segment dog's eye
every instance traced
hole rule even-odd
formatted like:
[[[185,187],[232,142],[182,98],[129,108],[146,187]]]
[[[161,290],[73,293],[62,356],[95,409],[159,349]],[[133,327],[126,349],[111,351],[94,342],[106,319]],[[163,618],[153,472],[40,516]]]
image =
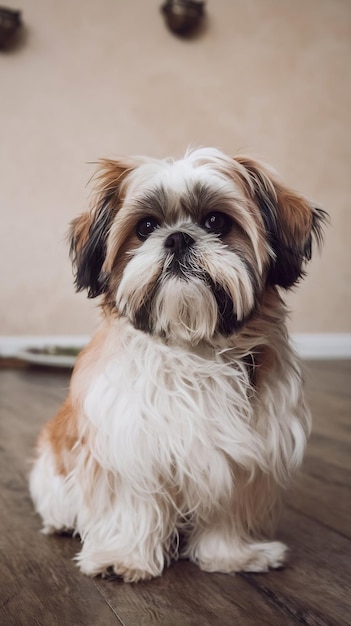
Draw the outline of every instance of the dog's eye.
[[[223,213],[219,212],[213,212],[208,214],[203,223],[203,227],[208,231],[216,234],[223,235],[228,233],[231,227],[231,220],[229,216]]]
[[[136,234],[140,240],[146,240],[159,225],[158,221],[152,217],[148,217],[141,220],[138,224],[136,228]]]

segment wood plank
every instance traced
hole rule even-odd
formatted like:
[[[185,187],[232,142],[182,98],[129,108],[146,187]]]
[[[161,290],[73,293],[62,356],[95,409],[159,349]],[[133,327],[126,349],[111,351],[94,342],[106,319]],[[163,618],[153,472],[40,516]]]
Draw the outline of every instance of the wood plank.
[[[6,392],[2,395],[4,419],[0,423],[3,446],[1,454],[1,507],[6,513],[0,523],[0,535],[8,537],[3,561],[5,566],[4,605],[1,615],[9,624],[34,623],[37,615],[50,626],[60,614],[61,623],[85,624],[87,615],[93,624],[109,624],[121,621],[125,624],[200,624],[232,624],[235,616],[243,626],[257,624],[252,608],[252,592],[247,583],[239,577],[206,574],[190,563],[179,563],[167,570],[162,578],[144,584],[126,585],[117,581],[112,583],[99,579],[91,580],[80,574],[71,560],[80,546],[77,540],[54,536],[49,538],[39,534],[39,519],[34,515],[26,484],[27,458],[40,427],[64,397],[66,379],[54,375],[37,372],[36,376],[19,373],[14,376],[8,371],[2,381],[2,390]],[[296,623],[291,619],[287,619],[283,611],[264,599],[257,599],[262,624]],[[31,406],[30,419],[27,406]],[[100,608],[103,601],[105,612]]]
[[[287,495],[288,505],[279,528],[280,538],[286,541],[291,549],[290,562],[286,569],[262,575],[237,575],[205,574],[189,562],[181,562],[170,567],[161,578],[146,583],[127,585],[119,581],[91,580],[82,575],[71,560],[80,543],[72,538],[46,537],[38,533],[40,521],[34,514],[27,487],[28,462],[38,433],[43,423],[55,412],[65,396],[69,382],[68,372],[31,370],[0,370],[0,399],[2,407],[0,425],[0,544],[1,558],[0,581],[0,623],[5,625],[58,624],[123,624],[127,626],[160,624],[170,626],[181,624],[194,626],[223,625],[237,623],[241,626],[300,624],[327,626],[348,624],[351,611],[350,590],[350,511],[349,502],[350,466],[349,455],[350,433],[350,384],[351,362],[333,363],[309,363],[310,371],[307,380],[307,390],[314,415],[314,431],[303,470],[294,490]]]
[[[20,625],[27,626],[33,624],[52,626],[59,624],[91,624],[105,626],[121,623],[117,615],[105,602],[92,580],[82,576],[71,560],[80,545],[76,540],[45,536],[39,533],[40,524],[34,513],[25,481],[12,465],[10,457],[0,454],[0,506],[1,510],[0,527],[0,546],[1,560],[0,583],[0,623],[4,625]]]
[[[95,624],[103,626],[121,623],[117,615],[104,600],[92,580],[81,575],[72,561],[75,552],[79,550],[79,541],[56,536],[48,537],[39,533],[40,521],[34,513],[27,485],[28,460],[38,429],[38,423],[48,418],[47,412],[54,408],[57,400],[58,383],[68,380],[51,374],[36,378],[31,375],[22,377],[22,371],[18,376],[10,372],[1,372],[0,469],[0,548],[1,558],[0,581],[0,623],[6,625],[35,625],[56,626],[60,624]],[[62,394],[61,388],[58,395]]]
[[[351,393],[350,383],[351,377],[351,360],[343,359],[338,360],[311,360],[305,361],[303,365],[308,389],[329,391],[338,395],[350,397]]]
[[[99,581],[104,595],[112,606],[117,609],[125,625],[131,626],[135,623],[141,607],[145,618],[138,623],[145,625],[164,624],[176,625],[180,623],[186,626],[193,624],[215,625],[239,623],[240,625],[269,623],[275,625],[298,623],[322,626],[348,626],[351,604],[349,591],[351,587],[351,545],[349,540],[330,530],[322,527],[316,522],[292,510],[285,510],[278,531],[279,538],[287,543],[290,550],[290,557],[286,569],[265,574],[242,574],[234,576],[203,573],[190,563],[180,563],[175,565],[161,578],[139,587],[131,586],[127,588],[112,584],[108,587]],[[255,593],[250,594],[242,581],[247,583]],[[192,621],[195,614],[199,621]],[[182,606],[184,614],[179,612]]]
[[[351,539],[351,471],[334,465],[324,460],[307,456],[304,463],[304,468],[297,480],[294,488],[285,495],[285,500],[290,506],[335,531]]]
[[[297,624],[297,620],[285,610],[284,606],[279,606],[270,598],[254,593],[245,579],[239,575],[211,574],[203,572],[190,562],[183,561],[172,565],[162,576],[149,582],[135,585],[126,585],[118,581],[114,581],[107,584],[97,578],[96,583],[111,606],[116,610],[126,626],[158,626],[180,626],[231,626],[236,623],[245,626],[268,625]],[[274,576],[273,572],[265,576]]]
[[[307,363],[306,370],[306,394],[307,400],[312,410],[313,418],[313,432],[319,435],[330,437],[335,440],[339,440],[351,443],[351,361],[340,360],[332,362],[326,361],[317,361]]]
[[[306,458],[317,459],[322,459],[326,460],[333,465],[350,472],[351,446],[350,442],[341,439],[331,434],[326,435],[316,432],[317,429],[314,425],[312,435],[308,441]]]
[[[335,393],[323,391],[316,392],[306,392],[307,401],[312,411],[313,423],[313,432],[319,435],[323,435],[337,441],[342,441],[351,444],[351,434],[350,425],[351,409],[350,407],[351,403],[350,399],[347,395],[343,396],[339,396]]]
[[[325,626],[350,626],[351,604],[350,594],[351,584],[351,545],[349,540],[309,519],[291,510],[285,510],[278,532],[280,537],[290,547],[290,562],[283,571],[270,574],[270,576],[242,574],[254,589],[274,600],[277,605],[283,607],[302,624]]]
[[[309,365],[309,374],[307,380],[307,395],[313,414],[313,432],[308,445],[303,467],[295,486],[286,496],[286,500],[292,507],[347,537],[351,537],[351,428],[351,389],[350,380],[351,368],[349,360],[336,362],[316,362]]]

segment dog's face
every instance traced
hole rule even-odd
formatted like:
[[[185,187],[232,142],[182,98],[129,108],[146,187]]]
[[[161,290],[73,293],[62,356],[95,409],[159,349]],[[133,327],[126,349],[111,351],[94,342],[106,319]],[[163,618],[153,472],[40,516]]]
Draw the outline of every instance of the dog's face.
[[[74,221],[71,230],[71,249],[76,272],[76,284],[79,291],[87,287],[90,298],[103,294],[105,310],[127,317],[136,328],[177,341],[185,341],[195,344],[202,340],[213,342],[219,336],[227,336],[237,332],[259,306],[267,285],[275,284],[285,288],[291,287],[303,274],[303,263],[310,258],[312,235],[319,241],[324,214],[295,193],[281,185],[265,167],[244,157],[231,158],[214,149],[201,149],[190,152],[180,161],[145,159],[141,158],[130,161],[103,161],[99,177],[99,196],[94,208]]]

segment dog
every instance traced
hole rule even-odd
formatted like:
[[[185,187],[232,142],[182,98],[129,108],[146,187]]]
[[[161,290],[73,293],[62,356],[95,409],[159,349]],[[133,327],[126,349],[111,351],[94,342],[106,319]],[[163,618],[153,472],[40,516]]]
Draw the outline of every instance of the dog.
[[[70,232],[71,251],[77,291],[87,290],[90,298],[101,297],[102,323],[89,345],[80,353],[73,372],[69,395],[56,416],[45,426],[39,438],[36,458],[30,476],[30,491],[37,512],[42,516],[44,533],[72,531],[81,537],[82,548],[76,559],[82,572],[88,575],[117,576],[130,583],[162,575],[165,566],[179,557],[190,559],[206,572],[262,572],[283,566],[287,547],[272,538],[281,495],[302,461],[312,419],[304,400],[300,364],[289,342],[286,325],[287,311],[281,294],[302,279],[306,262],[311,258],[312,240],[320,247],[327,214],[284,185],[269,167],[246,156],[231,157],[212,147],[190,150],[179,160],[140,157],[101,161],[96,178],[96,192],[91,210],[72,221]]]

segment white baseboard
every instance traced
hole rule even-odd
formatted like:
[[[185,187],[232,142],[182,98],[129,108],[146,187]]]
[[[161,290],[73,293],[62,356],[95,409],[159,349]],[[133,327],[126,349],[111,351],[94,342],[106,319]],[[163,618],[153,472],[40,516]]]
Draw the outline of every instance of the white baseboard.
[[[292,342],[296,350],[301,357],[307,359],[351,359],[351,333],[340,333],[326,334],[292,334]]]
[[[351,359],[351,333],[336,333],[332,334],[292,334],[292,342],[296,350],[301,357],[305,359]],[[35,335],[31,336],[0,336],[0,358],[9,357],[14,357],[20,352],[29,347],[41,348],[47,346],[54,345],[80,348],[87,344],[89,337],[86,335],[50,335],[44,336]]]
[[[22,335],[20,336],[0,336],[0,358],[9,357],[16,357],[18,353],[29,348],[43,348],[47,346],[54,346],[80,348],[84,347],[89,342],[89,335]]]

